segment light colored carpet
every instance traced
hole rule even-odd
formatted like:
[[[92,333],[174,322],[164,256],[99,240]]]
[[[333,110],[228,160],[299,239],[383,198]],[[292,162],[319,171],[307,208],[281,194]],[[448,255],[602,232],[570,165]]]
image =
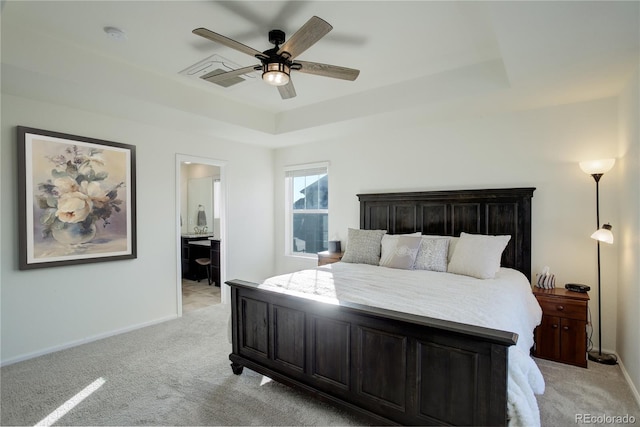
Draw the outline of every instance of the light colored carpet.
[[[577,422],[576,416],[583,415],[582,421],[586,420],[586,416],[598,417],[604,415],[612,417],[628,415],[634,417],[636,425],[640,424],[640,410],[634,398],[631,390],[618,365],[612,366],[589,362],[587,369],[540,359],[535,359],[544,376],[546,384],[545,393],[537,398],[541,413],[541,421],[543,426],[564,426],[587,425],[602,426],[621,425],[621,423],[601,422],[591,423]]]
[[[364,421],[272,381],[262,385],[263,377],[247,369],[239,377],[232,373],[228,356],[232,348],[227,339],[227,306],[220,304],[188,312],[181,318],[4,367],[0,370],[1,390],[0,424],[5,425],[34,425],[86,387],[101,377],[106,381],[103,385],[60,419],[58,425],[359,425]]]
[[[5,425],[33,425],[46,418],[60,406],[101,377],[105,383],[57,420],[59,425],[364,425],[367,421],[272,381],[264,383],[264,377],[247,369],[238,377],[231,372],[228,357],[231,347],[227,340],[227,307],[220,304],[185,313],[182,318],[4,367],[0,370],[1,390],[0,424]],[[583,413],[617,415],[632,414],[640,421],[640,412],[617,366],[589,366],[589,370],[538,360],[547,382],[547,392],[539,399],[544,426],[575,425],[575,413]]]

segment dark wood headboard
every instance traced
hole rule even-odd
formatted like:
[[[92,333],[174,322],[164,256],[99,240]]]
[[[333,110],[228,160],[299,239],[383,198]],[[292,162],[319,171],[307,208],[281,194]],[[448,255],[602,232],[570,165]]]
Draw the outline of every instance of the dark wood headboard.
[[[357,194],[360,201],[360,229],[383,229],[392,234],[410,233],[419,231],[423,234],[432,235],[459,236],[461,232],[477,234],[502,235],[512,235],[503,255],[501,265],[521,271],[527,278],[531,279],[531,201],[535,188],[521,188],[413,192],[364,194]]]

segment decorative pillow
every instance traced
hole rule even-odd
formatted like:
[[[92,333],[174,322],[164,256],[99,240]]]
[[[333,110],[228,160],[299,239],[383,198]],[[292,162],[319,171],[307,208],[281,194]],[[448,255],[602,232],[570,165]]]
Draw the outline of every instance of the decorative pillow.
[[[428,237],[435,238],[444,238],[449,239],[448,251],[447,258],[447,263],[450,263],[456,246],[459,239],[459,237],[450,236],[442,235],[427,235]]]
[[[450,238],[446,237],[442,237],[422,236],[419,248],[413,269],[427,270],[431,271],[446,272],[448,263],[448,251],[450,242]]]
[[[449,237],[449,243],[447,259],[447,263],[450,263],[451,260],[455,251],[455,249],[459,239],[459,237]]]
[[[382,237],[386,234],[386,230],[367,230],[353,229],[349,228],[348,233],[347,246],[345,252],[341,261],[349,263],[360,263],[365,264],[378,265],[380,260],[381,248],[381,243]]]
[[[494,278],[496,273],[500,267],[500,263],[502,254],[511,237],[508,235],[498,236],[484,235],[461,233],[451,260],[448,266],[448,272],[458,274],[465,275],[481,279],[489,279]]]
[[[414,235],[383,235],[381,242],[381,257],[379,263],[380,266],[402,269],[412,269],[420,246],[421,237]]]

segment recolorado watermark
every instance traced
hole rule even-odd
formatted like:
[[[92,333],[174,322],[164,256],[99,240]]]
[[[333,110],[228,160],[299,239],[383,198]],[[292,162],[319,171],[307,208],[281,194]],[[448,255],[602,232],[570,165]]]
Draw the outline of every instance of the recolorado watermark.
[[[634,424],[637,422],[635,416],[627,414],[623,415],[592,414],[585,414],[575,414],[575,420],[576,424],[609,424],[613,425]]]

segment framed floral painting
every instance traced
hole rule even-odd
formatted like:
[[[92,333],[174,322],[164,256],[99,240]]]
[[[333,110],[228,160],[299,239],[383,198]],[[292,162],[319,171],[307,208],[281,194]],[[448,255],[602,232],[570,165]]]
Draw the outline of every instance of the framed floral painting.
[[[19,269],[28,269],[128,259],[136,258],[136,197],[135,146],[114,142],[18,126],[19,244]]]

